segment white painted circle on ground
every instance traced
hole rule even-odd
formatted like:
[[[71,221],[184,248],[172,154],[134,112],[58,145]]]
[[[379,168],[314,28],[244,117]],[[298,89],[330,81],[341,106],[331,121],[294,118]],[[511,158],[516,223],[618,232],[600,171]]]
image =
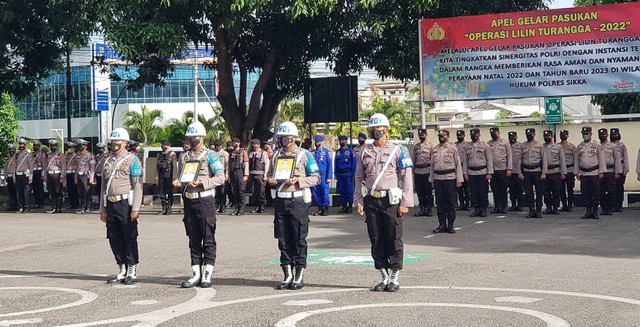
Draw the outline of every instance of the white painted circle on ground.
[[[72,293],[80,295],[81,299],[77,301],[57,306],[26,311],[0,314],[0,317],[7,317],[46,312],[57,310],[64,309],[71,307],[78,306],[91,302],[98,297],[95,293],[82,290],[73,289],[69,288],[45,287],[1,287],[0,290],[43,290],[63,292]]]
[[[34,324],[43,322],[43,319],[39,318],[31,318],[33,319],[28,319],[8,320],[0,320],[0,326],[25,325],[26,324]]]
[[[152,305],[160,303],[156,300],[150,299],[152,300],[144,300],[134,301],[130,302],[130,304],[135,305]]]

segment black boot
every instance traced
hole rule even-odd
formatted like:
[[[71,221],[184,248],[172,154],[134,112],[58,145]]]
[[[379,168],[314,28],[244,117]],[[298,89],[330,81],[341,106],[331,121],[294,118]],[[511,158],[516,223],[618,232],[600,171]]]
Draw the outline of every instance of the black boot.
[[[337,212],[342,213],[346,213],[347,211],[347,204],[345,203],[343,203],[340,210]]]
[[[545,210],[544,213],[545,214],[552,214],[553,210],[551,205],[547,205]]]
[[[259,206],[256,206],[252,211],[251,209],[251,213],[258,213],[259,211]]]
[[[535,208],[534,207],[530,207],[529,210],[529,212],[527,216],[525,217],[528,218],[535,218],[536,214],[535,212]]]
[[[165,215],[166,209],[166,205],[164,204],[162,204],[162,209],[161,211],[156,214],[158,215]]]
[[[435,230],[434,228],[433,233],[438,233],[447,232],[447,226],[445,222],[441,220],[439,225]]]
[[[290,289],[295,290],[299,290],[303,288],[304,284],[303,280],[305,268],[301,266],[296,266],[295,269],[295,275],[292,283],[290,287]]]
[[[501,212],[500,205],[496,203],[494,206],[494,208],[489,212],[492,214],[500,214]]]
[[[263,205],[259,205],[258,208],[258,213],[264,213],[265,211],[265,206]]]
[[[399,270],[392,270],[389,279],[389,283],[386,288],[387,293],[388,292],[396,292],[400,289],[399,280]]]
[[[127,276],[127,268],[125,264],[119,264],[119,274],[118,274],[114,277],[106,281],[109,284],[123,283]]]
[[[592,214],[592,208],[590,207],[586,207],[586,211],[584,215],[580,218],[583,219],[587,219],[591,218]]]
[[[244,205],[238,205],[237,210],[235,214],[237,216],[245,215],[244,214]]]
[[[487,217],[486,207],[482,208],[480,208],[480,217]]]
[[[475,207],[473,212],[470,215],[470,217],[477,217],[481,215],[481,212],[479,207]]]
[[[321,213],[319,214],[322,216],[328,216],[329,212],[329,207],[327,206],[323,206],[323,209]]]
[[[167,205],[166,209],[164,214],[167,215],[171,215],[172,213],[172,207],[171,205]]]
[[[542,209],[541,207],[537,207],[535,213],[535,218],[542,218],[542,214],[541,213]]]
[[[593,219],[599,219],[597,206],[595,206],[592,208],[592,212],[591,217]]]
[[[387,268],[382,268],[384,269],[379,269],[380,275],[381,273],[382,280],[371,289],[372,291],[379,292],[383,291],[386,289],[389,282],[389,274]]]
[[[425,212],[425,214],[424,215],[428,217],[432,217],[433,216],[432,211],[432,206],[427,206]]]
[[[348,203],[347,208],[347,213],[353,213],[353,203]]]
[[[292,266],[288,265],[282,265],[281,267],[284,274],[284,277],[277,287],[278,290],[281,290],[290,288],[294,278]]]
[[[448,226],[447,231],[447,233],[452,234],[456,233],[455,232],[454,225],[454,220],[452,219],[447,219]]]
[[[559,208],[558,210],[559,205],[553,205],[552,207],[552,211],[551,213],[555,215],[559,215]]]
[[[419,217],[424,215],[425,213],[425,206],[421,205],[420,206],[420,211],[419,211],[413,215],[415,216],[413,217]]]
[[[316,216],[321,215],[324,207],[322,206],[318,206],[318,211],[312,213],[313,216]]]
[[[239,209],[240,211],[240,206],[236,204],[235,206],[235,210],[230,214],[232,215],[238,215]]]
[[[601,215],[612,215],[612,210],[608,207],[603,207],[602,210]]]

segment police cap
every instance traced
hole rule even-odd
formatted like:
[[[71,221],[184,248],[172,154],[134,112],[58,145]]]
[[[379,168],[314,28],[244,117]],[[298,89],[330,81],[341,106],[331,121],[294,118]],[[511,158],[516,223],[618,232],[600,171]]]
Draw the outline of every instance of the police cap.
[[[261,144],[261,141],[260,140],[256,138],[257,139],[252,139],[251,142],[253,144],[259,144],[257,145]]]
[[[525,134],[530,135],[535,134],[536,130],[535,132],[535,128],[528,128],[525,130]]]
[[[100,142],[96,144],[96,147],[99,148],[106,148],[106,144],[105,144],[101,142]]]
[[[162,141],[161,145],[166,146],[171,146],[171,142],[169,140],[165,140],[163,141]]]
[[[234,142],[232,141],[227,141],[226,144],[227,147],[232,147],[234,146]]]
[[[425,129],[421,129],[423,128],[419,129],[418,130],[418,134],[421,135],[425,135],[427,134],[427,130]]]
[[[358,138],[365,138],[365,139],[367,138],[366,134],[365,134],[361,132],[361,133],[358,134]]]
[[[610,134],[613,135],[620,135],[620,133],[619,128],[611,128],[610,130]]]
[[[517,132],[515,131],[512,131],[508,132],[508,137],[517,137]]]
[[[553,132],[550,130],[545,130],[544,129],[543,134],[544,137],[553,136]]]
[[[233,137],[231,141],[234,143],[241,143],[241,140],[237,137]]]
[[[494,133],[499,131],[499,127],[491,127],[489,131],[491,132],[489,133]]]
[[[317,135],[314,137],[314,141],[317,142],[322,142],[324,141],[324,137],[321,135]]]
[[[40,146],[41,144],[41,142],[37,140],[33,140],[32,144],[35,146]]]
[[[470,134],[472,135],[476,135],[480,134],[480,129],[478,128],[473,128],[470,130]]]
[[[217,140],[215,140],[214,145],[217,146],[223,146],[223,141],[219,139]]]
[[[58,145],[58,143],[55,139],[51,139],[47,142],[51,145]]]
[[[560,133],[561,136],[568,136],[569,134],[568,130],[561,130]]]
[[[606,128],[602,128],[598,130],[598,134],[601,135],[606,135],[608,134],[608,130]]]
[[[587,134],[592,132],[592,128],[589,126],[583,126],[581,132],[583,134]]]
[[[456,133],[457,136],[465,136],[465,131],[463,130],[457,130]]]
[[[448,130],[444,129],[443,130],[439,130],[438,132],[438,136],[449,136],[450,134]]]
[[[337,138],[341,141],[344,140],[346,140],[349,138],[345,135],[341,135]]]

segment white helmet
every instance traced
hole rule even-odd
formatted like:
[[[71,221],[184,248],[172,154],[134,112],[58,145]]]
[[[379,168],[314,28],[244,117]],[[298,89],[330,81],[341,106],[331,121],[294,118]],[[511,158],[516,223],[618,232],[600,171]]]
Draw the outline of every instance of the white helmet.
[[[381,126],[390,127],[390,124],[388,118],[383,114],[378,113],[373,115],[372,115],[370,119],[369,120],[369,126],[367,127],[374,127]]]
[[[283,136],[298,136],[298,129],[294,123],[290,122],[283,122],[278,128],[276,135]]]
[[[202,123],[198,122],[194,122],[189,125],[186,131],[185,136],[206,136],[206,132],[205,128]]]
[[[129,142],[130,140],[129,135],[126,129],[122,128],[117,128],[113,129],[109,137],[109,140],[123,140]]]

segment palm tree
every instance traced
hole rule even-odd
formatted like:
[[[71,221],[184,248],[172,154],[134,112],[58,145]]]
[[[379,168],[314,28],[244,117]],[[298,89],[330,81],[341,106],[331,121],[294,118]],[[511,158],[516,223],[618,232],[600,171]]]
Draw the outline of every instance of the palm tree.
[[[187,128],[193,121],[193,111],[186,111],[180,119],[170,119],[168,123],[158,134],[158,140],[169,140],[174,145],[179,144],[185,137],[184,135]],[[213,118],[207,119],[202,114],[198,114],[198,121],[203,124],[207,132],[206,139],[208,141],[217,139],[220,131],[222,134],[224,139],[228,137],[228,132],[220,115],[215,115]]]
[[[385,99],[379,96],[375,96],[372,102],[372,109],[368,110],[363,110],[360,115],[361,118],[370,118],[373,114],[380,113],[384,114],[388,118],[390,125],[389,137],[392,139],[403,139],[408,136],[407,131],[412,130],[412,122],[410,117],[409,117],[407,105],[394,99]]]
[[[157,109],[149,111],[146,106],[142,106],[141,112],[130,111],[125,114],[123,125],[134,139],[140,140],[141,146],[149,145],[155,142],[158,132],[162,129],[161,126],[163,119],[163,112]]]

